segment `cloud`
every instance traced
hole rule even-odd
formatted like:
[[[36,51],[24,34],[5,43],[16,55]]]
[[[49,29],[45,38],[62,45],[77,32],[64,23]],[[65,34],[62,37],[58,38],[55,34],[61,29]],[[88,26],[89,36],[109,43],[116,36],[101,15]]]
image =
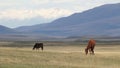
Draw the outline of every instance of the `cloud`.
[[[52,19],[64,16],[67,16],[73,13],[71,10],[64,9],[54,8],[50,8],[48,9],[33,9],[35,10],[22,9],[16,10],[18,9],[11,9],[3,11],[0,11],[0,19],[18,19],[22,20],[23,19],[27,19],[32,18],[38,16],[48,19],[52,18]]]
[[[50,8],[52,9],[43,9],[37,10],[34,12],[38,14],[39,15],[40,15],[45,18],[55,18],[63,16],[67,16],[73,13],[72,11],[64,9],[54,8]]]
[[[62,3],[69,2],[73,2],[77,0],[51,0],[51,2],[56,3]]]
[[[0,7],[4,6],[2,7],[9,6],[13,6],[21,4],[20,3],[14,0],[10,1],[11,0],[1,0],[3,1],[0,0]]]
[[[32,3],[37,4],[41,4],[54,3],[60,3],[73,2],[78,0],[31,0]]]
[[[38,4],[44,4],[49,3],[49,0],[31,0],[31,3]]]

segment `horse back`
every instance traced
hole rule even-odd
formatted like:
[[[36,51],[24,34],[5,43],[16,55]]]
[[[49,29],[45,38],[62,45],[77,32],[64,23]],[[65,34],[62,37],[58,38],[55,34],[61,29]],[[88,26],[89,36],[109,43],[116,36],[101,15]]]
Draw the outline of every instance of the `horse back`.
[[[88,47],[94,47],[96,43],[95,40],[91,39],[88,43]]]

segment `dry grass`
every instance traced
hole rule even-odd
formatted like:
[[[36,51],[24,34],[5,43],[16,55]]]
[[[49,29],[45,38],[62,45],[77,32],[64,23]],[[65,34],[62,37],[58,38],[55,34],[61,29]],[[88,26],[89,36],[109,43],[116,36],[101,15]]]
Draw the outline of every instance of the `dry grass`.
[[[87,55],[87,57],[84,53],[84,46],[45,46],[45,50],[43,52],[41,51],[34,51],[33,52],[32,47],[17,48],[18,47],[0,47],[0,68],[120,68],[120,46],[112,45],[114,46],[96,46],[95,51],[96,54],[94,55]]]

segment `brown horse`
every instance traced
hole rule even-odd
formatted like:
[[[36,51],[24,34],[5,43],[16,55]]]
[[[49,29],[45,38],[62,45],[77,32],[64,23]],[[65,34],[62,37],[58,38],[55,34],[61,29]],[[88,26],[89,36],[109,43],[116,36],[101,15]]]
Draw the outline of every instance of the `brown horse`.
[[[94,55],[94,48],[96,43],[95,40],[91,39],[92,40],[89,40],[88,44],[85,50],[86,56],[88,53],[88,49],[90,53],[90,54]]]

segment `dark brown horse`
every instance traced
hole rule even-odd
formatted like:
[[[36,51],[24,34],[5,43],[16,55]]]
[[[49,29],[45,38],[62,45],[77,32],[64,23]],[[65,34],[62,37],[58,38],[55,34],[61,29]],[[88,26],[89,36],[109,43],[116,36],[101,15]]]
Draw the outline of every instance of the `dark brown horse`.
[[[34,47],[33,45],[33,51],[34,49],[39,50],[40,47],[42,51],[43,49],[43,43],[35,43]]]
[[[89,40],[88,44],[85,50],[86,56],[88,53],[88,49],[90,53],[90,54],[94,55],[94,48],[96,43],[95,40],[91,39],[92,40]]]

